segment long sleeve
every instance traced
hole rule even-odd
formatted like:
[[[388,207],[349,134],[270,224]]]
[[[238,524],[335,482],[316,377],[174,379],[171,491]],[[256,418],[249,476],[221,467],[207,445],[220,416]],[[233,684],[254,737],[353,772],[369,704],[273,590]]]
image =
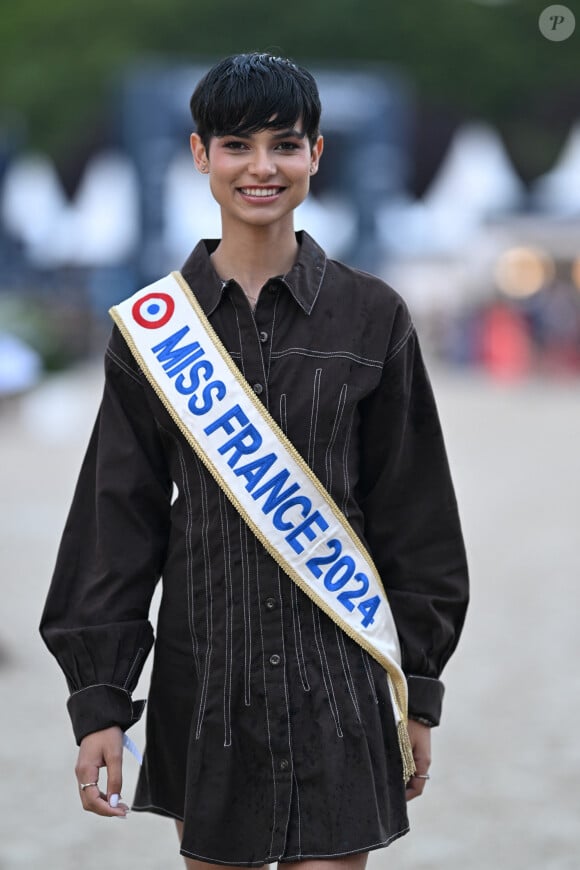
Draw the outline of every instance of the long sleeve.
[[[132,702],[131,695],[154,639],[148,616],[151,598],[162,569],[168,537],[171,482],[165,463],[162,442],[139,375],[122,338],[115,329],[107,351],[105,367],[106,380],[102,402],[79,477],[57,557],[55,569],[40,626],[42,637],[64,672],[71,693],[68,706],[77,742],[90,732],[116,724],[125,729],[139,719],[145,702]]]
[[[443,693],[440,674],[456,646],[463,625],[468,598],[468,576],[465,552],[455,496],[435,402],[415,331],[402,303],[397,313],[379,387],[361,405],[361,467],[360,492],[365,521],[365,535],[386,590],[400,638],[403,668],[409,685],[409,714],[434,725],[439,723]]]

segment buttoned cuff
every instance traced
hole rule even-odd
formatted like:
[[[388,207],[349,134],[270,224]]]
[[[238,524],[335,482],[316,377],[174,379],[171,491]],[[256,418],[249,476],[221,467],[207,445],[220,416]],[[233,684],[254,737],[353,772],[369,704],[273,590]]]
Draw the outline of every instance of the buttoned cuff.
[[[412,675],[407,675],[408,695],[408,713],[409,717],[433,726],[439,725],[444,691],[444,684],[437,679]]]
[[[78,745],[87,734],[117,725],[124,731],[140,719],[145,706],[145,700],[133,701],[130,694],[125,689],[104,683],[87,687],[71,694],[67,702],[67,706],[72,722],[74,734]]]

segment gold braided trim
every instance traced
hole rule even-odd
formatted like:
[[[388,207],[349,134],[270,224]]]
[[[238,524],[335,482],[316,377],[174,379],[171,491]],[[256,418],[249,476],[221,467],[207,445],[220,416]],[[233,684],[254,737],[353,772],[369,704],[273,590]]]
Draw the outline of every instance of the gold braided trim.
[[[407,719],[407,685],[399,671],[362,636],[328,606],[326,602],[281,555],[258,526],[247,513],[217,468],[197,440],[194,434],[175,411],[170,401],[145,362],[116,306],[112,306],[109,312],[156,395],[186,440],[251,530],[278,565],[317,606],[323,611],[354,641],[370,655],[386,670],[392,685],[400,718],[397,728],[405,782],[413,774],[414,764],[406,725]],[[172,276],[184,293],[230,372],[263,419],[286,449],[329,507],[353,545],[369,565],[383,592],[384,588],[377,571],[368,553],[329,494],[261,402],[257,398],[241,374],[204,313],[190,287],[179,272],[171,272]]]
[[[406,723],[402,720],[398,723],[397,730],[398,741],[403,767],[403,776],[404,782],[408,782],[411,777],[416,773],[416,766],[414,760],[411,743]]]

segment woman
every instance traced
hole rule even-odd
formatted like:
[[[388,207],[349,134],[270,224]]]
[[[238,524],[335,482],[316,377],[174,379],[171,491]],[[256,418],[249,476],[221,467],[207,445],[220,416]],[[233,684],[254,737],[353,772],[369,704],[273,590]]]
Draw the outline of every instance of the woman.
[[[222,217],[222,239],[198,243],[181,274],[243,378],[317,477],[374,562],[394,618],[408,690],[408,730],[416,772],[405,781],[391,678],[340,620],[335,621],[278,567],[268,536],[240,517],[148,379],[126,333],[115,327],[107,351],[104,396],[65,530],[40,630],[66,674],[71,692],[68,705],[80,750],[76,770],[83,808],[105,816],[124,816],[128,808],[119,802],[123,732],[141,715],[143,704],[130,698],[154,639],[147,615],[154,586],[164,576],[147,716],[147,744],[133,808],[174,817],[187,867],[200,869],[204,863],[255,866],[276,861],[363,869],[369,851],[386,845],[408,831],[406,801],[422,793],[429,776],[431,727],[439,722],[443,688],[438,676],[459,639],[467,600],[467,571],[457,509],[435,406],[410,316],[401,298],[379,279],[330,260],[306,233],[294,233],[293,211],[305,198],[323,152],[318,91],[310,73],[287,60],[260,53],[230,57],[213,67],[197,86],[190,105],[197,130],[190,139],[196,169],[207,176]],[[184,365],[174,337],[153,347],[167,372]],[[146,331],[167,319],[156,300],[140,318]],[[363,623],[376,620],[377,595],[363,607]],[[98,787],[99,768],[107,767],[106,789]],[[251,464],[245,466],[246,490],[252,486]],[[251,448],[239,438],[237,457]],[[204,349],[190,344],[192,360]],[[196,362],[189,371],[191,393]]]

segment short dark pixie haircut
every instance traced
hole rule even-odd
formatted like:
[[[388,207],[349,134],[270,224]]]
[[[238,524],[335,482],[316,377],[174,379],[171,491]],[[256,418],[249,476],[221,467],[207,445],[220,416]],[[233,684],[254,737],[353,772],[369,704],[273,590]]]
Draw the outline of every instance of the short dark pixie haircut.
[[[321,106],[317,85],[310,72],[290,60],[265,53],[254,52],[227,57],[211,68],[197,85],[190,101],[191,112],[197,131],[207,151],[212,136],[249,134],[265,129],[290,129],[300,118],[305,133],[313,148],[319,133]]]

